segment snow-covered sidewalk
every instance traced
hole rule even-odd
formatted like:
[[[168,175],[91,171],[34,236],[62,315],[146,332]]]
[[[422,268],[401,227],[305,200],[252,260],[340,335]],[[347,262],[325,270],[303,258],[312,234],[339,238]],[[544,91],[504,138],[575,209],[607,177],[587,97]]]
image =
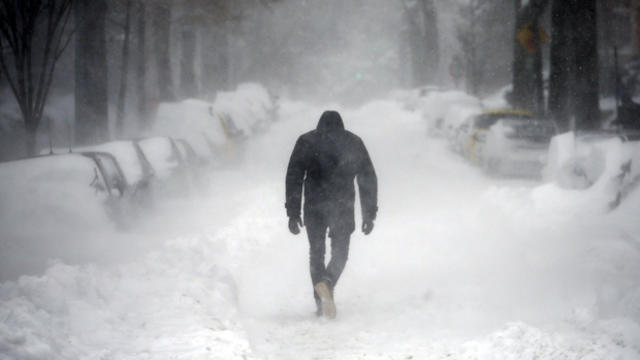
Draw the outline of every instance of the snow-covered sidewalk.
[[[244,162],[212,176],[211,190],[206,197],[176,202],[139,228],[153,235],[153,251],[125,264],[71,266],[55,264],[42,277],[26,277],[0,285],[0,358],[37,359],[352,359],[636,359],[640,357],[640,226],[635,219],[640,208],[640,195],[631,196],[612,214],[603,214],[577,206],[547,187],[524,181],[489,179],[446,150],[444,142],[426,138],[426,127],[417,114],[404,111],[393,102],[375,102],[356,110],[343,110],[346,127],[364,138],[380,178],[380,214],[371,236],[354,233],[348,265],[336,291],[338,318],[331,322],[315,318],[308,270],[306,237],[288,234],[284,208],[284,170],[297,135],[314,127],[322,109],[298,103],[284,103],[281,121],[247,147]]]

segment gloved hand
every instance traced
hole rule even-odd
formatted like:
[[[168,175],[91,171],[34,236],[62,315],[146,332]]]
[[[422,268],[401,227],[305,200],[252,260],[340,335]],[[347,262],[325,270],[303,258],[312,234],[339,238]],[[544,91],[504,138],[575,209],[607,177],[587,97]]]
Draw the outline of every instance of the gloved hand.
[[[291,217],[290,219],[289,217],[289,222],[288,226],[291,233],[295,235],[299,234],[300,232],[300,227],[303,227],[304,225],[300,217]]]
[[[362,227],[362,231],[365,235],[369,235],[370,234],[374,227],[374,221],[372,220],[363,220]]]

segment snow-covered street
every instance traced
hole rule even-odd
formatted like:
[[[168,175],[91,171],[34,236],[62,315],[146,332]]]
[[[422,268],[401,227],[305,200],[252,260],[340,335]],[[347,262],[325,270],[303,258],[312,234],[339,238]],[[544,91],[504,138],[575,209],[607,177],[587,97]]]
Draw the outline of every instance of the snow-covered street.
[[[338,107],[347,128],[360,136],[367,145],[379,179],[379,212],[373,233],[365,237],[359,230],[359,211],[348,264],[336,290],[337,320],[316,319],[308,266],[307,236],[288,233],[284,201],[284,178],[288,158],[298,135],[314,128],[324,107],[295,102],[283,102],[279,122],[247,144],[240,162],[212,172],[208,191],[167,202],[132,230],[114,233],[109,252],[128,255],[103,257],[125,260],[51,265],[44,274],[0,284],[0,359],[629,359],[640,359],[640,222],[640,193],[631,194],[619,208],[609,214],[596,205],[586,206],[575,194],[533,181],[489,177],[450,151],[442,139],[428,138],[426,124],[418,113],[406,111],[395,101],[375,101],[355,110]],[[131,241],[138,241],[135,253],[128,253]]]

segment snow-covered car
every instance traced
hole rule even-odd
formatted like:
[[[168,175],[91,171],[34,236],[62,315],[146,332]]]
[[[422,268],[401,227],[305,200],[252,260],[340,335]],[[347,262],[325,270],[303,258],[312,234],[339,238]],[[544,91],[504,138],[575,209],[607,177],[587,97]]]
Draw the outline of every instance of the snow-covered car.
[[[486,140],[482,152],[481,160],[483,167],[488,173],[500,175],[511,175],[540,177],[542,170],[546,163],[549,146],[552,137],[556,135],[557,131],[555,123],[547,119],[540,119],[509,117],[497,121],[494,125],[490,127],[486,135]]]
[[[123,172],[116,159],[112,154],[104,152],[84,152],[81,154],[92,159],[93,159],[97,165],[107,186],[107,190],[110,195],[119,197],[120,198],[124,197],[127,193],[129,189],[127,181]]]
[[[138,143],[134,141],[114,141],[96,145],[73,148],[74,152],[90,152],[107,153],[113,155],[116,161],[118,166],[123,174],[127,184],[128,191],[134,194],[138,194],[147,191],[154,175],[154,171],[152,166]]]
[[[228,127],[226,129],[227,134],[234,137],[236,132],[246,137],[256,133],[264,132],[270,125],[273,120],[272,115],[273,104],[271,97],[268,92],[263,86],[253,83],[246,83],[238,85],[237,90],[224,92],[222,91],[217,93],[213,106],[214,113],[221,113],[229,115],[234,128]]]
[[[451,149],[455,152],[459,154],[464,156],[464,150],[469,134],[469,130],[471,127],[472,121],[474,116],[470,116],[464,121],[460,124],[451,130],[448,136],[450,144]]]
[[[145,155],[153,167],[155,175],[153,184],[152,185],[154,194],[184,195],[190,191],[190,188],[199,183],[198,176],[197,165],[201,164],[200,159],[194,157],[195,151],[185,142],[181,142],[169,137],[153,137],[140,139],[136,141],[142,149]]]
[[[174,139],[177,149],[182,159],[188,166],[193,167],[198,167],[207,163],[207,161],[200,158],[198,156],[192,145],[188,141],[184,139]]]
[[[121,208],[127,204],[122,197],[122,189],[109,155],[97,154],[67,153],[63,154],[46,155],[0,163],[0,226],[1,232],[0,279],[14,278],[25,273],[36,273],[42,270],[50,259],[58,258],[64,261],[77,261],[78,256],[95,256],[97,252],[109,250],[109,235],[115,229],[114,225],[122,226]]]
[[[161,180],[167,180],[171,178],[181,171],[186,165],[174,140],[168,137],[152,137],[134,140],[142,150],[152,167],[157,178]]]
[[[449,136],[448,132],[457,126],[471,113],[479,113],[481,110],[481,103],[479,99],[475,97],[458,90],[449,90],[445,91],[432,91],[422,98],[418,108],[421,112],[424,120],[426,121],[429,135],[438,137],[445,136]]]
[[[446,121],[442,129],[450,147],[454,152],[462,154],[462,152],[464,141],[462,141],[463,138],[467,133],[473,118],[481,112],[481,108],[478,106],[457,106],[450,109],[445,117]]]
[[[555,136],[551,140],[547,164],[544,170],[544,180],[550,182],[554,182],[563,188],[574,189],[581,189],[586,188],[598,181],[608,167],[616,169],[613,173],[625,167],[625,163],[631,160],[629,170],[634,174],[640,174],[640,132],[631,130],[615,131],[599,130],[601,131],[582,131],[577,133],[569,132]]]
[[[247,139],[250,133],[245,129],[239,126],[234,120],[229,113],[222,111],[218,111],[215,115],[224,129],[224,133],[227,138],[233,141],[237,142],[241,142]]]
[[[467,126],[463,131],[461,136],[463,145],[462,150],[464,157],[474,164],[481,165],[484,148],[489,129],[499,121],[504,119],[525,120],[529,120],[533,119],[533,115],[528,111],[513,109],[499,109],[497,110],[488,110],[471,118]]]
[[[229,141],[226,132],[225,124],[222,119],[218,116],[218,111],[214,110],[213,104],[205,101],[194,99],[188,99],[181,102],[169,103],[163,103],[159,106],[153,126],[147,135],[150,137],[161,136],[177,139],[183,139],[189,142],[189,143],[199,158],[204,161],[209,161],[214,157],[220,155],[220,149],[224,149]]]
[[[113,162],[113,158],[108,155],[96,153],[92,154],[70,153],[40,156],[26,159],[0,163],[0,181],[3,185],[0,189],[0,209],[1,223],[21,220],[31,224],[36,224],[44,218],[57,222],[70,224],[75,222],[87,224],[108,214],[111,209],[105,209],[111,204],[113,199],[124,196],[124,188]],[[55,219],[51,218],[50,214],[55,214]]]

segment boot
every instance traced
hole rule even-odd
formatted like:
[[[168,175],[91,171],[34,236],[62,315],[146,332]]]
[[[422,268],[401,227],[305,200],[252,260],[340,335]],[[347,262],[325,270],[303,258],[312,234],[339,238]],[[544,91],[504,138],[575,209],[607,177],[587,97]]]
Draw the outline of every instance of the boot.
[[[317,283],[314,287],[316,292],[320,298],[321,304],[322,315],[327,318],[331,319],[335,319],[336,315],[336,309],[332,293],[329,286],[324,280]]]

